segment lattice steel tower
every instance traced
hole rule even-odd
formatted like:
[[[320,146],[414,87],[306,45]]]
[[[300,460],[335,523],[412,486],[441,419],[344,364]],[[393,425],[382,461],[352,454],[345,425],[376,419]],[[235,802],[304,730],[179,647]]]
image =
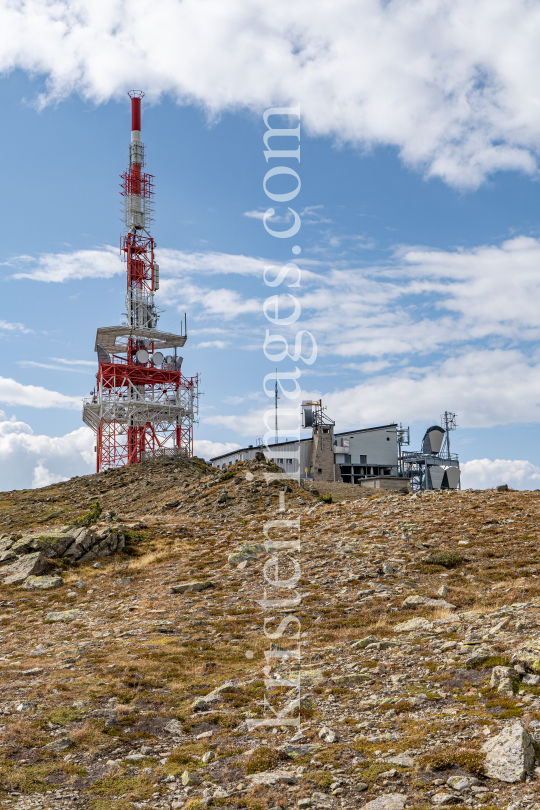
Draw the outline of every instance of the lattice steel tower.
[[[144,92],[131,91],[132,127],[128,169],[122,176],[123,219],[126,229],[121,240],[121,255],[127,266],[126,324],[119,326],[98,328],[95,346],[99,363],[96,386],[90,397],[84,400],[83,421],[96,432],[97,471],[131,464],[162,455],[193,455],[193,428],[198,412],[198,375],[191,378],[184,377],[181,370],[182,360],[176,352],[187,341],[187,321],[181,326],[180,335],[159,331],[155,328],[159,317],[153,297],[159,286],[159,267],[155,260],[155,243],[150,233],[153,216],[154,177],[143,172],[145,151],[141,138],[141,102]],[[163,356],[166,349],[175,351]]]

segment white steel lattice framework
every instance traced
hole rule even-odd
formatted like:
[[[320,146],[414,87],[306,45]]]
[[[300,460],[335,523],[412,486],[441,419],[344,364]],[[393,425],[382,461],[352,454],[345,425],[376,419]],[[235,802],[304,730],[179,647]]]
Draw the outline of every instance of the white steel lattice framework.
[[[182,359],[176,352],[187,340],[187,330],[183,327],[179,335],[156,330],[158,316],[153,297],[159,286],[159,267],[155,260],[155,243],[149,231],[153,218],[153,177],[142,172],[144,165],[144,146],[141,142],[141,92],[131,92],[132,128],[128,170],[122,176],[122,196],[126,230],[121,243],[121,253],[127,265],[126,326],[98,328],[95,347],[99,364],[96,387],[89,398],[84,400],[83,421],[96,432],[97,471],[131,464],[162,455],[193,455],[193,427],[198,411],[198,376],[187,378],[181,372]],[[174,354],[164,355],[162,350],[174,350]]]

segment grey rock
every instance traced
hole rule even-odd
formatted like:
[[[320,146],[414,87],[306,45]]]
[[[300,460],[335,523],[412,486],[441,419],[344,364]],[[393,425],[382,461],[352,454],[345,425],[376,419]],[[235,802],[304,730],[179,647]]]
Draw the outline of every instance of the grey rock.
[[[416,761],[410,756],[404,753],[402,753],[392,757],[388,757],[385,761],[391,764],[396,765],[402,767],[413,767]]]
[[[431,799],[432,803],[438,806],[442,806],[459,803],[461,802],[461,797],[445,792],[439,792],[432,796]]]
[[[473,777],[459,775],[448,777],[446,784],[454,790],[461,792],[469,789],[473,786],[477,786],[481,784],[479,780]]]
[[[437,592],[437,595],[444,598],[448,595],[448,591],[449,591],[447,584],[443,584],[439,589]]]
[[[382,570],[384,575],[391,575],[395,573],[397,569],[390,563],[388,562],[384,562],[382,566]]]
[[[13,551],[9,550],[4,551],[0,552],[0,565],[4,565],[12,562],[17,559],[17,555]]]
[[[56,740],[46,745],[45,748],[46,748],[55,752],[62,752],[67,750],[71,748],[75,745],[73,741],[68,737],[64,737]]]
[[[183,728],[182,723],[175,719],[173,719],[164,727],[167,732],[178,735],[182,734],[182,730]]]
[[[21,557],[15,562],[5,567],[2,572],[4,584],[20,584],[29,576],[39,574],[43,572],[47,564],[45,556],[40,551]]]
[[[71,609],[71,610],[56,612],[52,612],[46,615],[45,621],[50,622],[63,622],[68,623],[78,618],[82,615],[82,611],[78,609]]]
[[[267,554],[265,546],[259,543],[243,543],[234,550],[228,557],[228,563],[232,566],[236,566],[240,563],[246,560],[255,560]]]
[[[326,726],[323,726],[319,731],[318,737],[327,743],[332,743],[336,742],[338,738],[337,733],[333,730]]]
[[[420,606],[450,610],[454,610],[456,606],[442,599],[435,599],[418,595],[411,595],[404,600],[403,607],[407,608]]]
[[[425,618],[415,618],[399,624],[394,627],[394,632],[419,632],[432,630],[433,624]]]
[[[407,801],[407,796],[399,793],[392,793],[377,797],[377,798],[369,802],[364,806],[364,810],[403,810]]]
[[[31,575],[23,582],[23,588],[31,590],[44,590],[59,587],[63,585],[63,579],[59,576],[39,576]]]
[[[486,775],[491,778],[510,783],[522,781],[534,771],[534,748],[532,738],[519,720],[503,729],[498,735],[486,741],[482,747],[486,755],[485,762]]]
[[[214,752],[210,751],[209,751],[204,754],[202,758],[201,758],[203,763],[206,764],[211,761],[215,758],[215,756]]]
[[[75,539],[62,555],[66,559],[73,562],[79,560],[86,552],[90,551],[91,547],[95,544],[96,538],[94,531],[90,528],[85,527],[78,530],[75,535]]]
[[[497,691],[506,694],[511,695],[514,693],[513,686],[513,679],[518,678],[517,673],[513,668],[504,666],[497,666],[493,668],[490,681],[490,688],[497,688]]]
[[[233,682],[225,682],[209,693],[205,696],[196,698],[191,705],[192,711],[206,711],[212,704],[220,701],[222,693],[233,693],[239,691],[239,689]]]
[[[256,773],[247,777],[252,785],[261,785],[272,786],[280,783],[285,784],[295,784],[297,780],[291,773],[280,769],[276,770]]]
[[[540,676],[538,675],[528,674],[523,677],[522,681],[524,684],[536,686],[540,683]]]
[[[482,663],[492,656],[494,653],[492,648],[484,647],[479,647],[470,655],[465,659],[465,665],[469,668]]]
[[[278,751],[284,755],[292,759],[297,759],[297,758],[310,755],[311,756],[319,750],[322,746],[315,744],[301,744],[285,743],[278,748]]]
[[[363,649],[369,645],[377,642],[377,640],[374,636],[370,635],[353,643],[351,646],[352,649]]]
[[[213,581],[194,581],[192,582],[187,582],[172,586],[170,589],[172,593],[180,594],[187,593],[199,592],[216,587]]]

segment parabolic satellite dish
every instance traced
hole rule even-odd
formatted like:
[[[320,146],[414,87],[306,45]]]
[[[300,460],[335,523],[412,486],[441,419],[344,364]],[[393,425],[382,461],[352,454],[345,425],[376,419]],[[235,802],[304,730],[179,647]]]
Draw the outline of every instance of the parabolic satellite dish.
[[[137,353],[136,357],[139,363],[147,363],[149,359],[149,354],[147,350],[145,349],[140,349]]]
[[[162,353],[158,351],[153,354],[152,358],[154,365],[160,365],[163,363],[164,357]]]

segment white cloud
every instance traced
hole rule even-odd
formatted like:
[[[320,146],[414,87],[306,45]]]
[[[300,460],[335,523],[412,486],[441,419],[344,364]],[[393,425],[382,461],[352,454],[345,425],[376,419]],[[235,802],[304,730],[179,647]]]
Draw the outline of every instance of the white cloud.
[[[45,282],[63,282],[76,279],[91,278],[109,278],[125,272],[125,268],[120,259],[117,248],[105,245],[102,249],[88,250],[80,250],[69,253],[45,254],[36,258],[29,256],[23,256],[17,257],[4,264],[13,268],[23,267],[11,276],[16,279],[28,279]],[[0,7],[0,20],[3,13]]]
[[[0,412],[0,468],[0,490],[7,490],[43,486],[61,480],[66,480],[66,476],[90,474],[95,471],[95,455],[93,451],[95,440],[93,432],[88,427],[82,427],[63,436],[53,437],[42,435],[34,435],[31,427],[24,422],[6,421],[4,412]]]
[[[68,480],[67,478],[61,475],[56,475],[52,473],[45,467],[40,460],[34,469],[32,481],[32,488],[36,488],[48,486],[55,483]]]
[[[490,173],[509,169],[535,173],[540,123],[536,78],[540,71],[540,17],[536,4],[526,0],[400,0],[335,0],[331,3],[279,0],[273,2],[234,0],[141,0],[127,5],[121,0],[59,0],[53,4],[35,0],[21,0],[17,4],[4,0],[0,6],[0,71],[19,69],[48,76],[48,98],[60,98],[74,91],[95,102],[103,102],[135,86],[143,86],[152,100],[167,92],[181,101],[204,105],[211,116],[241,107],[260,112],[272,103],[302,102],[302,121],[312,133],[363,146],[395,145],[405,162],[459,186],[476,186]]]
[[[438,422],[438,416],[446,410],[458,413],[458,422],[461,427],[484,427],[507,424],[540,421],[540,360],[529,359],[517,350],[484,350],[467,352],[425,368],[406,368],[396,373],[373,378],[347,389],[323,394],[328,413],[342,425],[371,425],[397,421],[412,423],[421,420]]]
[[[249,218],[251,218],[263,221],[265,212],[263,211],[253,210],[251,211],[244,212],[243,216]]]
[[[82,409],[82,397],[67,396],[58,392],[52,391],[39,386],[21,384],[12,379],[0,377],[0,402],[10,405],[22,405],[41,409],[45,408]]]
[[[17,323],[11,323],[0,319],[0,331],[13,332],[18,331],[24,334],[30,334],[33,330],[26,328],[23,324]]]
[[[66,359],[62,358],[52,357],[50,359],[59,363],[71,366],[72,365],[81,365],[90,367],[95,368],[96,362],[97,361],[79,360]]]
[[[525,460],[512,460],[498,459],[492,460],[486,458],[473,460],[461,464],[462,474],[462,488],[484,489],[507,483],[513,489],[540,489],[540,468]]]
[[[44,363],[36,361],[20,360],[22,361],[17,361],[17,365],[24,367],[35,367],[48,369],[53,370],[57,370],[75,373],[82,373],[89,374],[92,372],[88,369],[83,369],[75,368],[68,366],[57,365]]]
[[[200,343],[195,346],[195,348],[213,348],[222,349],[226,348],[228,344],[224,341],[218,340],[212,341],[205,341]]]
[[[214,457],[239,449],[240,445],[233,442],[215,442],[208,440],[200,439],[198,440],[194,440],[194,455],[201,457],[207,460]]]

